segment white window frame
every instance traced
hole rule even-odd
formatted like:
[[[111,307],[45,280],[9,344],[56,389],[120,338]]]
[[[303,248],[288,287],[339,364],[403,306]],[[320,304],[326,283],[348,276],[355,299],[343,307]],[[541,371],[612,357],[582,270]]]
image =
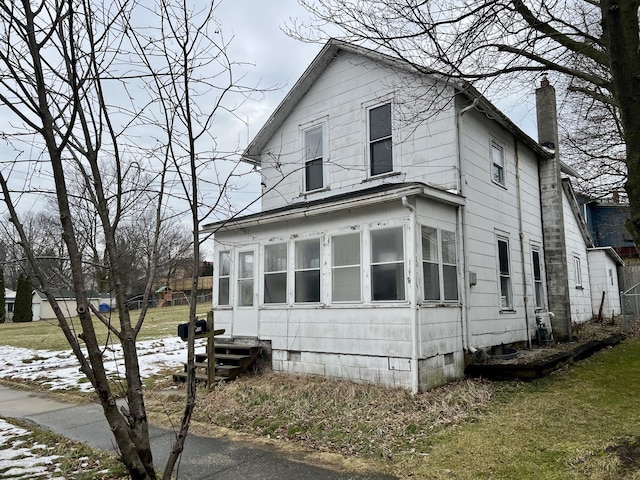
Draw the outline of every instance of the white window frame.
[[[263,260],[263,303],[269,305],[279,305],[288,303],[288,286],[289,282],[288,280],[289,246],[287,242],[275,242],[264,245]],[[266,301],[271,298],[267,296],[268,289],[267,285],[269,277],[276,276],[281,277],[284,275],[285,283],[285,296],[284,301],[280,302],[272,301]],[[269,270],[267,265],[268,253],[270,249],[283,246],[284,245],[285,251],[284,264],[284,269],[279,269]]]
[[[574,253],[573,256],[574,269],[575,281],[575,289],[582,289],[583,287],[582,279],[581,258],[578,254]]]
[[[322,298],[322,281],[321,268],[323,256],[322,247],[322,242],[320,237],[315,237],[313,238],[309,238],[297,240],[294,244],[294,303],[298,304],[313,303],[320,303]],[[302,294],[298,289],[299,285],[299,279],[304,277],[311,272],[317,272],[318,278],[318,285],[317,300],[307,300],[300,298],[299,293]],[[318,246],[318,252],[317,265],[304,265],[300,266],[299,256],[301,244],[317,242]]]
[[[545,307],[544,273],[544,267],[542,257],[542,249],[537,245],[531,245],[531,263],[534,294],[534,305],[536,310],[543,310]],[[539,278],[536,278],[536,270],[538,270]],[[536,266],[536,254],[538,261]]]
[[[332,303],[360,303],[362,299],[362,237],[360,232],[351,232],[332,235],[331,240],[331,266],[332,270],[331,289]],[[336,251],[337,239],[346,237],[357,237],[358,243],[358,263],[344,263],[336,264]],[[336,292],[339,286],[335,282],[343,273],[356,270],[356,268],[358,273],[357,278],[357,297],[349,298],[337,298]]]
[[[490,145],[491,167],[491,178],[492,182],[503,187],[506,187],[506,173],[505,150],[504,146],[496,140],[491,140]],[[500,156],[499,161],[496,161],[495,152],[499,152]]]
[[[393,123],[393,105],[391,101],[387,101],[382,103],[377,103],[366,108],[367,149],[366,157],[368,161],[368,177],[373,178],[393,173],[395,168],[394,153],[395,149],[393,143],[394,132]],[[371,115],[374,110],[388,106],[389,110],[389,124],[390,122],[389,134],[381,137],[372,138],[372,128]],[[374,167],[372,151],[374,145],[379,144],[385,142],[389,142],[391,150],[390,157],[390,168],[382,172],[374,173]]]
[[[405,255],[405,247],[404,243],[405,235],[404,228],[400,226],[370,230],[369,234],[370,248],[370,252],[371,300],[374,302],[394,302],[405,302],[407,297]],[[402,267],[400,284],[396,284],[396,298],[375,298],[376,292],[375,284],[378,273],[379,267],[393,266]],[[387,260],[383,259],[376,260],[375,243],[374,237],[383,232],[390,232],[394,230],[401,232],[401,241],[398,243],[401,249],[400,254],[397,258]],[[396,280],[398,280],[396,271]]]
[[[421,227],[421,233],[423,261],[423,267],[422,271],[423,277],[423,298],[425,302],[459,302],[458,273],[457,257],[458,259],[456,231],[454,231],[423,225]],[[427,283],[428,285],[425,265],[434,265],[437,270],[437,298],[427,298]],[[454,255],[453,264],[449,261],[445,262],[445,255],[443,237],[453,235],[454,245]],[[428,259],[424,259],[424,243],[426,238],[433,238],[424,236],[426,232],[430,232],[435,235],[435,243],[431,242],[435,249],[434,256]],[[445,280],[449,278],[445,271],[445,267],[453,267],[453,278],[455,282],[455,298],[449,298]]]
[[[223,250],[219,252],[218,259],[219,259],[218,268],[218,306],[222,306],[227,307],[231,306],[232,302],[231,275],[232,266],[231,257],[231,250]],[[227,303],[220,303],[220,293],[223,283],[226,283],[227,287]],[[224,270],[225,263],[222,258],[223,255],[227,256],[227,265],[228,267],[226,273]],[[222,281],[226,280],[226,282]]]
[[[237,273],[237,305],[239,308],[252,307],[254,306],[255,299],[255,295],[256,255],[254,250],[244,250],[238,252]],[[244,267],[243,257],[251,255],[253,260],[252,263],[251,276],[247,276],[243,275],[243,265]],[[245,285],[250,285],[250,303],[245,303],[243,296],[243,289]]]
[[[326,157],[327,147],[325,122],[321,123],[315,123],[302,129],[302,190],[306,193],[322,190],[327,188],[326,181]],[[308,150],[307,145],[307,135],[316,130],[320,130],[321,134],[321,145],[322,151],[320,157],[315,156],[309,160],[307,157]],[[319,161],[321,174],[320,175],[321,185],[314,188],[309,188],[307,180],[311,165],[310,164]]]
[[[511,259],[509,238],[504,236],[497,236],[496,248],[497,247],[496,253],[498,280],[499,306],[501,311],[512,311],[514,308],[513,300],[512,275]],[[502,243],[506,245],[506,263],[504,266],[500,254],[500,244]],[[506,266],[506,270],[502,269]],[[505,286],[507,291],[505,292]]]

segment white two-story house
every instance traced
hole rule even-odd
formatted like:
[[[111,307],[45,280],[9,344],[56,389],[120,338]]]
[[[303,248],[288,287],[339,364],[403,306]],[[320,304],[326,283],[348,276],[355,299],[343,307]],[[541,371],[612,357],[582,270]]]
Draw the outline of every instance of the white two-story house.
[[[262,212],[204,226],[215,237],[214,304],[216,328],[224,328],[226,337],[269,343],[273,370],[326,375],[422,391],[464,375],[464,352],[503,344],[528,343],[535,335],[536,317],[548,322],[550,304],[555,311],[554,322],[570,322],[570,310],[561,311],[568,294],[565,238],[555,248],[551,239],[563,215],[544,220],[544,211],[562,210],[561,164],[555,153],[527,136],[473,88],[448,81],[434,74],[420,72],[389,56],[334,40],[329,41],[243,153],[243,159],[260,169],[262,176]],[[546,249],[558,249],[559,266],[546,260]],[[553,226],[548,233],[543,226],[544,222]],[[548,296],[551,282],[555,298]],[[564,288],[557,275],[564,274]]]

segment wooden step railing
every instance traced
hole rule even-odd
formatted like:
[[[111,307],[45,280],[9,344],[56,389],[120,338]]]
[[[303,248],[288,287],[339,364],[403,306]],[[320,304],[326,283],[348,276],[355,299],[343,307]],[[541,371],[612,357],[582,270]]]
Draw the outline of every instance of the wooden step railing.
[[[236,378],[247,370],[257,359],[261,353],[261,348],[256,345],[252,345],[229,343],[214,343],[214,337],[224,333],[225,329],[213,330],[213,312],[209,312],[207,319],[206,331],[196,334],[196,338],[207,338],[206,353],[196,353],[194,365],[196,372],[195,378],[197,382],[206,384],[210,388],[214,388],[215,382],[228,381]],[[184,362],[184,371],[173,374],[174,383],[186,382],[187,376],[188,364]],[[183,327],[182,333],[186,332]]]

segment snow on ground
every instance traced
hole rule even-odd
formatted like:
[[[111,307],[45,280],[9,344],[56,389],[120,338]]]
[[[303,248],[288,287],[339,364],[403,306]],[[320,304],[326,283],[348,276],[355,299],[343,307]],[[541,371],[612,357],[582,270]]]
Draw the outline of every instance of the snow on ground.
[[[37,350],[0,345],[0,357],[6,360],[0,364],[0,378],[32,381],[52,390],[59,390],[78,389],[84,392],[92,391],[92,387],[80,370],[78,362],[71,350],[59,351]],[[157,340],[141,341],[137,343],[141,375],[143,379],[149,377],[166,368],[179,370],[186,358],[186,343],[178,338],[168,338]],[[124,367],[120,345],[110,345],[104,348],[105,370],[115,378],[120,375],[124,377]],[[196,343],[196,347],[205,345]]]
[[[78,389],[84,392],[91,391],[92,387],[79,369],[79,364],[71,350],[61,351],[36,350],[0,345],[0,354],[5,361],[0,364],[0,378],[32,381],[52,390]],[[48,448],[40,445],[27,446],[23,439],[30,432],[0,419],[0,478],[60,480],[58,457],[43,455],[42,450]],[[147,378],[167,368],[178,370],[186,360],[186,343],[176,338],[142,341],[137,343],[139,361],[142,378]],[[120,345],[112,345],[104,349],[105,368],[109,374],[115,377],[124,372]],[[204,340],[196,340],[196,347],[204,347]]]
[[[55,473],[59,471],[58,456],[52,455],[48,456],[35,452],[49,449],[45,446],[37,444],[27,446],[23,438],[31,433],[21,428],[14,426],[0,418],[0,478],[23,479],[46,479],[55,480],[63,478]]]

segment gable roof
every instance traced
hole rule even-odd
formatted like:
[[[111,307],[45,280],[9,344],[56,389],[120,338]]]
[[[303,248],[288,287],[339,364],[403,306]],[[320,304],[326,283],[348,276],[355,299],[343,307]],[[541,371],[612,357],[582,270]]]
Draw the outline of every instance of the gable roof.
[[[562,182],[562,187],[566,195],[573,215],[577,223],[587,248],[594,248],[594,243],[584,218],[581,213],[575,192],[569,179],[563,177]]]
[[[554,152],[546,149],[524,132],[468,82],[450,79],[434,70],[419,68],[398,58],[339,40],[335,39],[330,39],[290,90],[242,154],[241,159],[246,162],[258,166],[260,165],[260,155],[265,146],[327,67],[341,51],[364,57],[396,69],[424,76],[428,76],[437,81],[446,82],[455,88],[457,92],[471,101],[473,107],[485,113],[513,134],[542,158],[550,158],[554,157]],[[562,164],[563,171],[574,176],[578,176],[576,172]]]

